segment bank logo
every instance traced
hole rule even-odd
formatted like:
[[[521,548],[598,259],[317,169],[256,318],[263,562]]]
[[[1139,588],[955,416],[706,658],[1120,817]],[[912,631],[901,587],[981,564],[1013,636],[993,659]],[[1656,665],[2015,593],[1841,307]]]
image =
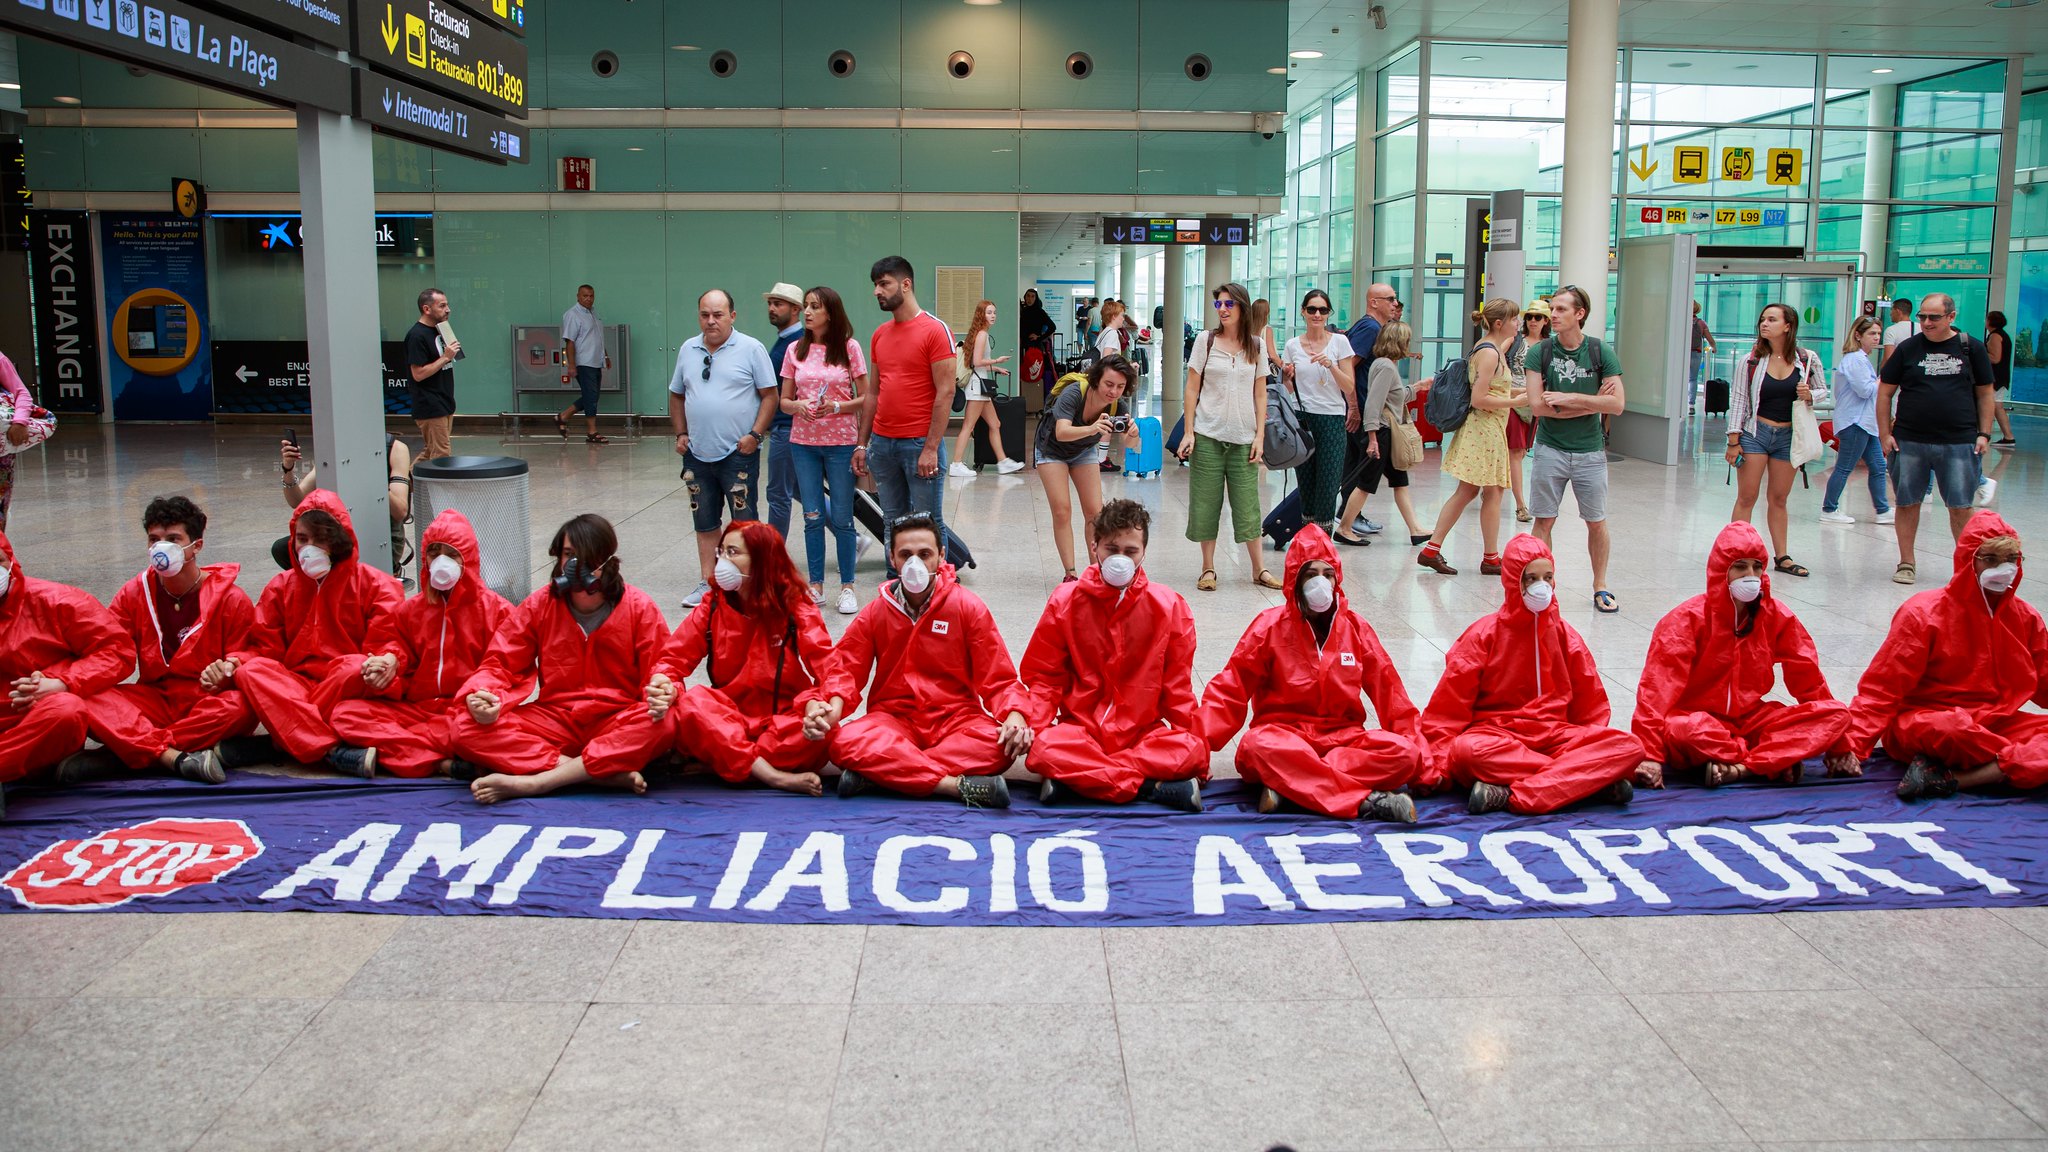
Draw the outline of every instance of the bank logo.
[[[264,845],[242,820],[157,818],[129,827],[116,828],[85,838],[54,843],[9,872],[0,882],[22,904],[30,908],[83,910],[114,907],[144,896],[161,896],[197,885],[213,883],[263,853]]]

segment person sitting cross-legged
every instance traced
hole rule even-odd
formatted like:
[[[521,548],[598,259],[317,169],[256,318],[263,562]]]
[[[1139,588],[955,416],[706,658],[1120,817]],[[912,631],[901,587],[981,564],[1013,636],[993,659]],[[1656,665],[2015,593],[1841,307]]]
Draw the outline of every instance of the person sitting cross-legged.
[[[86,699],[112,688],[134,668],[134,648],[112,614],[86,591],[25,575],[5,532],[0,532],[0,683],[8,686],[9,698],[0,705],[0,784],[14,782],[49,768],[83,747],[88,729]],[[0,817],[5,815],[4,796],[0,796]]]
[[[1026,648],[1020,674],[1026,690],[1027,714],[1035,735],[1025,766],[1043,778],[1039,798],[1049,803],[1069,791],[1094,800],[1123,803],[1140,798],[1192,813],[1202,811],[1200,783],[1208,777],[1209,750],[1196,725],[1197,701],[1192,681],[1196,637],[1191,610],[1179,593],[1149,579],[1143,567],[1151,517],[1142,504],[1118,498],[1104,505],[1090,526],[1096,563],[1055,589]]]
[[[1002,773],[1033,741],[1022,692],[1005,644],[985,603],[956,582],[953,566],[944,562],[937,522],[927,513],[914,513],[896,520],[889,532],[890,563],[900,574],[855,616],[828,662],[819,684],[804,694],[804,735],[815,742],[831,738],[831,759],[842,768],[836,791],[844,799],[876,786],[914,796],[939,795],[979,807],[1007,808],[1010,794]],[[867,687],[867,713],[842,724],[842,718],[860,702]]]

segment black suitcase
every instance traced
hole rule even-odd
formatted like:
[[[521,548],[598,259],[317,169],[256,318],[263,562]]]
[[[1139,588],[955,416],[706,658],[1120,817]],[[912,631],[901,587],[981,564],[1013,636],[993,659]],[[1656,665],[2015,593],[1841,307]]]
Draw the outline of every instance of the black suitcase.
[[[1714,378],[1705,382],[1705,412],[1709,414],[1726,414],[1730,406],[1730,382],[1724,379]]]
[[[1000,396],[993,402],[995,412],[1002,425],[1002,453],[997,453],[990,437],[988,424],[984,422],[977,425],[974,436],[973,464],[977,466],[993,466],[1005,457],[1028,464],[1024,451],[1027,414],[1022,396]]]
[[[1266,517],[1262,524],[1262,531],[1276,549],[1284,551],[1303,526],[1300,491],[1296,489],[1285,496]]]
[[[882,510],[875,495],[863,489],[856,488],[854,495],[853,511],[857,525],[868,533],[878,544],[887,547],[887,538]],[[977,567],[971,552],[949,524],[946,528],[946,560],[957,569]]]

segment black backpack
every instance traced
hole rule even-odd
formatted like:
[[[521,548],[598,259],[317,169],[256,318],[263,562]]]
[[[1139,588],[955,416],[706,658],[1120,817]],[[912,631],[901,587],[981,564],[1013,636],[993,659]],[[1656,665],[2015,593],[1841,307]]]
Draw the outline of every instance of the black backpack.
[[[1441,432],[1456,432],[1468,418],[1471,408],[1471,388],[1468,359],[1458,358],[1445,364],[1435,374],[1425,403],[1423,415],[1427,422]]]

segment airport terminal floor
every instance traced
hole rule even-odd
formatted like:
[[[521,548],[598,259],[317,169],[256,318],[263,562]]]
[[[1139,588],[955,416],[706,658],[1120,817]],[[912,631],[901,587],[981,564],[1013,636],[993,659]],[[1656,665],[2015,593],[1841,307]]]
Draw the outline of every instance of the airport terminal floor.
[[[1159,1149],[1571,1147],[2048,1148],[2048,907],[1142,928],[966,928],[337,913],[49,913],[0,917],[0,1144],[12,1148]],[[252,596],[273,572],[268,549],[288,515],[277,493],[273,428],[95,426],[78,420],[20,468],[8,533],[27,571],[107,597],[143,563],[139,509],[154,494],[184,492],[210,511],[205,559],[240,562]],[[1670,469],[1628,458],[1613,463],[1614,616],[1594,612],[1582,530],[1568,504],[1556,530],[1560,603],[1597,658],[1619,724],[1626,724],[1653,625],[1704,585],[1704,558],[1735,497],[1717,450]],[[533,466],[534,573],[545,576],[547,531],[574,513],[597,510],[619,525],[625,578],[653,594],[674,625],[697,564],[674,454],[661,436],[597,447],[458,430],[456,451],[524,456]],[[1831,688],[1846,700],[1900,603],[1948,570],[1951,541],[1936,512],[1921,533],[1919,589],[1892,584],[1893,531],[1873,524],[1859,479],[1844,502],[1856,525],[1819,524],[1820,475],[1791,494],[1793,554],[1813,575],[1772,581],[1812,632]],[[1478,574],[1478,526],[1466,516],[1445,549],[1465,573],[1449,579],[1418,567],[1384,491],[1366,507],[1389,531],[1343,556],[1349,602],[1376,628],[1414,699],[1427,699],[1455,637],[1501,601],[1499,581]],[[988,602],[1014,657],[1061,576],[1042,490],[1030,472],[1003,477],[947,480],[946,515],[977,553],[964,583]],[[1170,466],[1159,479],[1108,478],[1104,494],[1137,498],[1156,516],[1146,571],[1187,595],[1199,632],[1196,683],[1218,673],[1242,629],[1279,595],[1254,586],[1241,549],[1219,548],[1220,590],[1197,593],[1198,551],[1183,538],[1188,473]],[[2048,421],[2017,418],[2018,450],[1993,454],[1999,509],[2025,539],[2048,539]],[[1449,492],[1431,452],[1412,488],[1425,521]],[[882,575],[873,555],[858,571],[864,601]],[[1218,779],[1233,776],[1228,749],[1213,758]],[[687,803],[657,789],[644,804]]]

